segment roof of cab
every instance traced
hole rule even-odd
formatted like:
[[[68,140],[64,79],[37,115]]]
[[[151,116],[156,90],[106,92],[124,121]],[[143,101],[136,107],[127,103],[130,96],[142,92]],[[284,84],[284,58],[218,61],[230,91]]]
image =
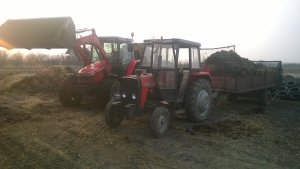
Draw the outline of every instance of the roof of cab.
[[[127,43],[131,43],[132,41],[133,40],[129,38],[125,38],[117,36],[102,36],[98,37],[100,40],[101,42],[101,40],[107,42],[114,42]]]
[[[147,43],[145,44],[150,43],[177,43],[182,47],[200,47],[201,45],[200,43],[187,40],[177,38],[174,38],[170,39],[152,39],[144,40],[144,43]]]

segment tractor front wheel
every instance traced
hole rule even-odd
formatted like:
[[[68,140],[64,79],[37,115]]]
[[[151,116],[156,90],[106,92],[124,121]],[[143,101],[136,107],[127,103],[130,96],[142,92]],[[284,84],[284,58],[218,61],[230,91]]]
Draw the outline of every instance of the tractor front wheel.
[[[170,122],[170,114],[169,110],[165,107],[161,106],[157,106],[152,114],[151,123],[151,131],[153,136],[157,138],[165,136],[167,134]]]
[[[121,109],[120,109],[119,105],[114,103],[112,99],[111,101],[108,102],[106,106],[104,114],[106,123],[112,128],[120,126],[121,122],[122,123],[124,116],[124,114],[123,114]]]
[[[99,91],[96,96],[98,96],[97,97],[103,105],[105,105],[113,98],[115,94],[120,94],[120,90],[121,86],[119,81],[117,79],[111,78],[106,78],[101,85],[101,87]]]
[[[116,94],[119,94],[120,96],[120,91],[121,85],[119,81],[117,80],[115,80],[115,82],[114,80],[110,89],[110,91],[109,100],[113,99]]]
[[[73,83],[69,82],[65,82],[62,86],[59,92],[59,99],[62,104],[63,105],[67,107],[73,107],[78,106],[81,102],[82,98],[82,94],[75,91]]]
[[[210,111],[211,107],[211,87],[209,82],[205,79],[198,79],[200,80],[193,81],[189,87],[186,97],[185,104],[185,110],[188,120],[195,122],[200,122],[206,119]]]

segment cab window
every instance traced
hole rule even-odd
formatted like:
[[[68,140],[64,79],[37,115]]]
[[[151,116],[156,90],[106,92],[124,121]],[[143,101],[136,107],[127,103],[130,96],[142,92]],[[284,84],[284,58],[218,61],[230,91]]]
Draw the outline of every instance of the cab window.
[[[180,48],[179,51],[178,64],[178,68],[189,68],[189,48]]]
[[[118,61],[118,52],[117,43],[110,42],[108,43],[104,43],[103,46],[105,51],[107,55],[109,60],[113,63]]]
[[[192,68],[200,68],[200,57],[198,48],[192,48],[191,51],[191,56],[192,64]]]
[[[130,61],[133,56],[133,53],[128,51],[128,44],[126,43],[121,43],[120,46],[120,57],[123,57],[119,59],[122,59],[122,64],[123,64],[127,65]]]
[[[143,58],[142,63],[141,65],[145,67],[150,67],[151,65],[151,57],[152,49],[152,45],[146,45],[144,54]]]
[[[174,54],[173,50],[172,45],[161,45],[161,68],[175,68]]]
[[[86,44],[85,47],[85,51],[88,56],[89,56],[91,64],[92,63],[93,63],[97,61],[100,61],[100,53],[98,49],[91,44]]]

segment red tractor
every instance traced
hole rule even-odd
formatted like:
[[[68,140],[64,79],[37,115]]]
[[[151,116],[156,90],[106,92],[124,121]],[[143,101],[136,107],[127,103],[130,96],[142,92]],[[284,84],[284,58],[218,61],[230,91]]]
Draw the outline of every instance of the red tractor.
[[[104,103],[107,103],[108,101],[114,94],[119,92],[120,84],[118,80],[119,76],[129,75],[133,73],[139,62],[139,58],[134,57],[133,48],[131,43],[132,39],[112,36],[102,37],[98,37],[93,29],[92,30],[84,30],[84,34],[87,31],[91,31],[92,34],[77,38],[75,46],[72,50],[83,62],[84,66],[78,73],[70,75],[63,84],[59,93],[59,98],[62,104],[66,106],[75,106],[80,103],[83,95],[94,95]],[[83,33],[83,31],[80,31],[76,33]]]
[[[145,48],[143,58],[140,65],[140,69],[136,69],[136,75],[131,75],[125,76],[120,79],[121,88],[120,95],[116,95],[106,106],[105,113],[105,119],[107,124],[111,127],[116,127],[120,125],[124,117],[128,119],[141,115],[146,112],[152,112],[151,123],[151,130],[154,137],[161,137],[166,135],[169,127],[171,114],[184,110],[188,120],[196,122],[199,122],[207,118],[211,108],[211,78],[209,73],[205,72],[201,72],[200,61],[200,44],[195,42],[179,39],[162,39],[160,40],[144,40]]]

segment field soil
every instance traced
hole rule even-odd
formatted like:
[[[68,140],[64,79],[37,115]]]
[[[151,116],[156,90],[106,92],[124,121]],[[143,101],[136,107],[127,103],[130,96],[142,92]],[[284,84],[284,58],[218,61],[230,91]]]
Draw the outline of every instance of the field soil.
[[[83,168],[87,169],[104,168],[126,168],[130,169],[139,168],[229,168],[300,168],[300,102],[296,102],[276,100],[269,106],[265,107],[260,105],[256,100],[240,99],[232,103],[222,97],[214,104],[212,112],[207,120],[199,124],[189,123],[184,116],[172,116],[169,133],[166,137],[158,139],[153,138],[150,134],[149,127],[151,114],[147,114],[138,118],[129,121],[125,120],[120,127],[112,129],[107,126],[104,119],[104,108],[95,97],[85,97],[81,106],[74,108],[63,107],[59,102],[55,85],[49,85],[51,89],[43,88],[37,88],[39,92],[34,92],[34,88],[19,84],[25,78],[27,83],[36,75],[20,74],[0,77],[0,126],[0,168],[6,169],[21,168],[36,169],[43,168],[66,168],[70,169]]]

